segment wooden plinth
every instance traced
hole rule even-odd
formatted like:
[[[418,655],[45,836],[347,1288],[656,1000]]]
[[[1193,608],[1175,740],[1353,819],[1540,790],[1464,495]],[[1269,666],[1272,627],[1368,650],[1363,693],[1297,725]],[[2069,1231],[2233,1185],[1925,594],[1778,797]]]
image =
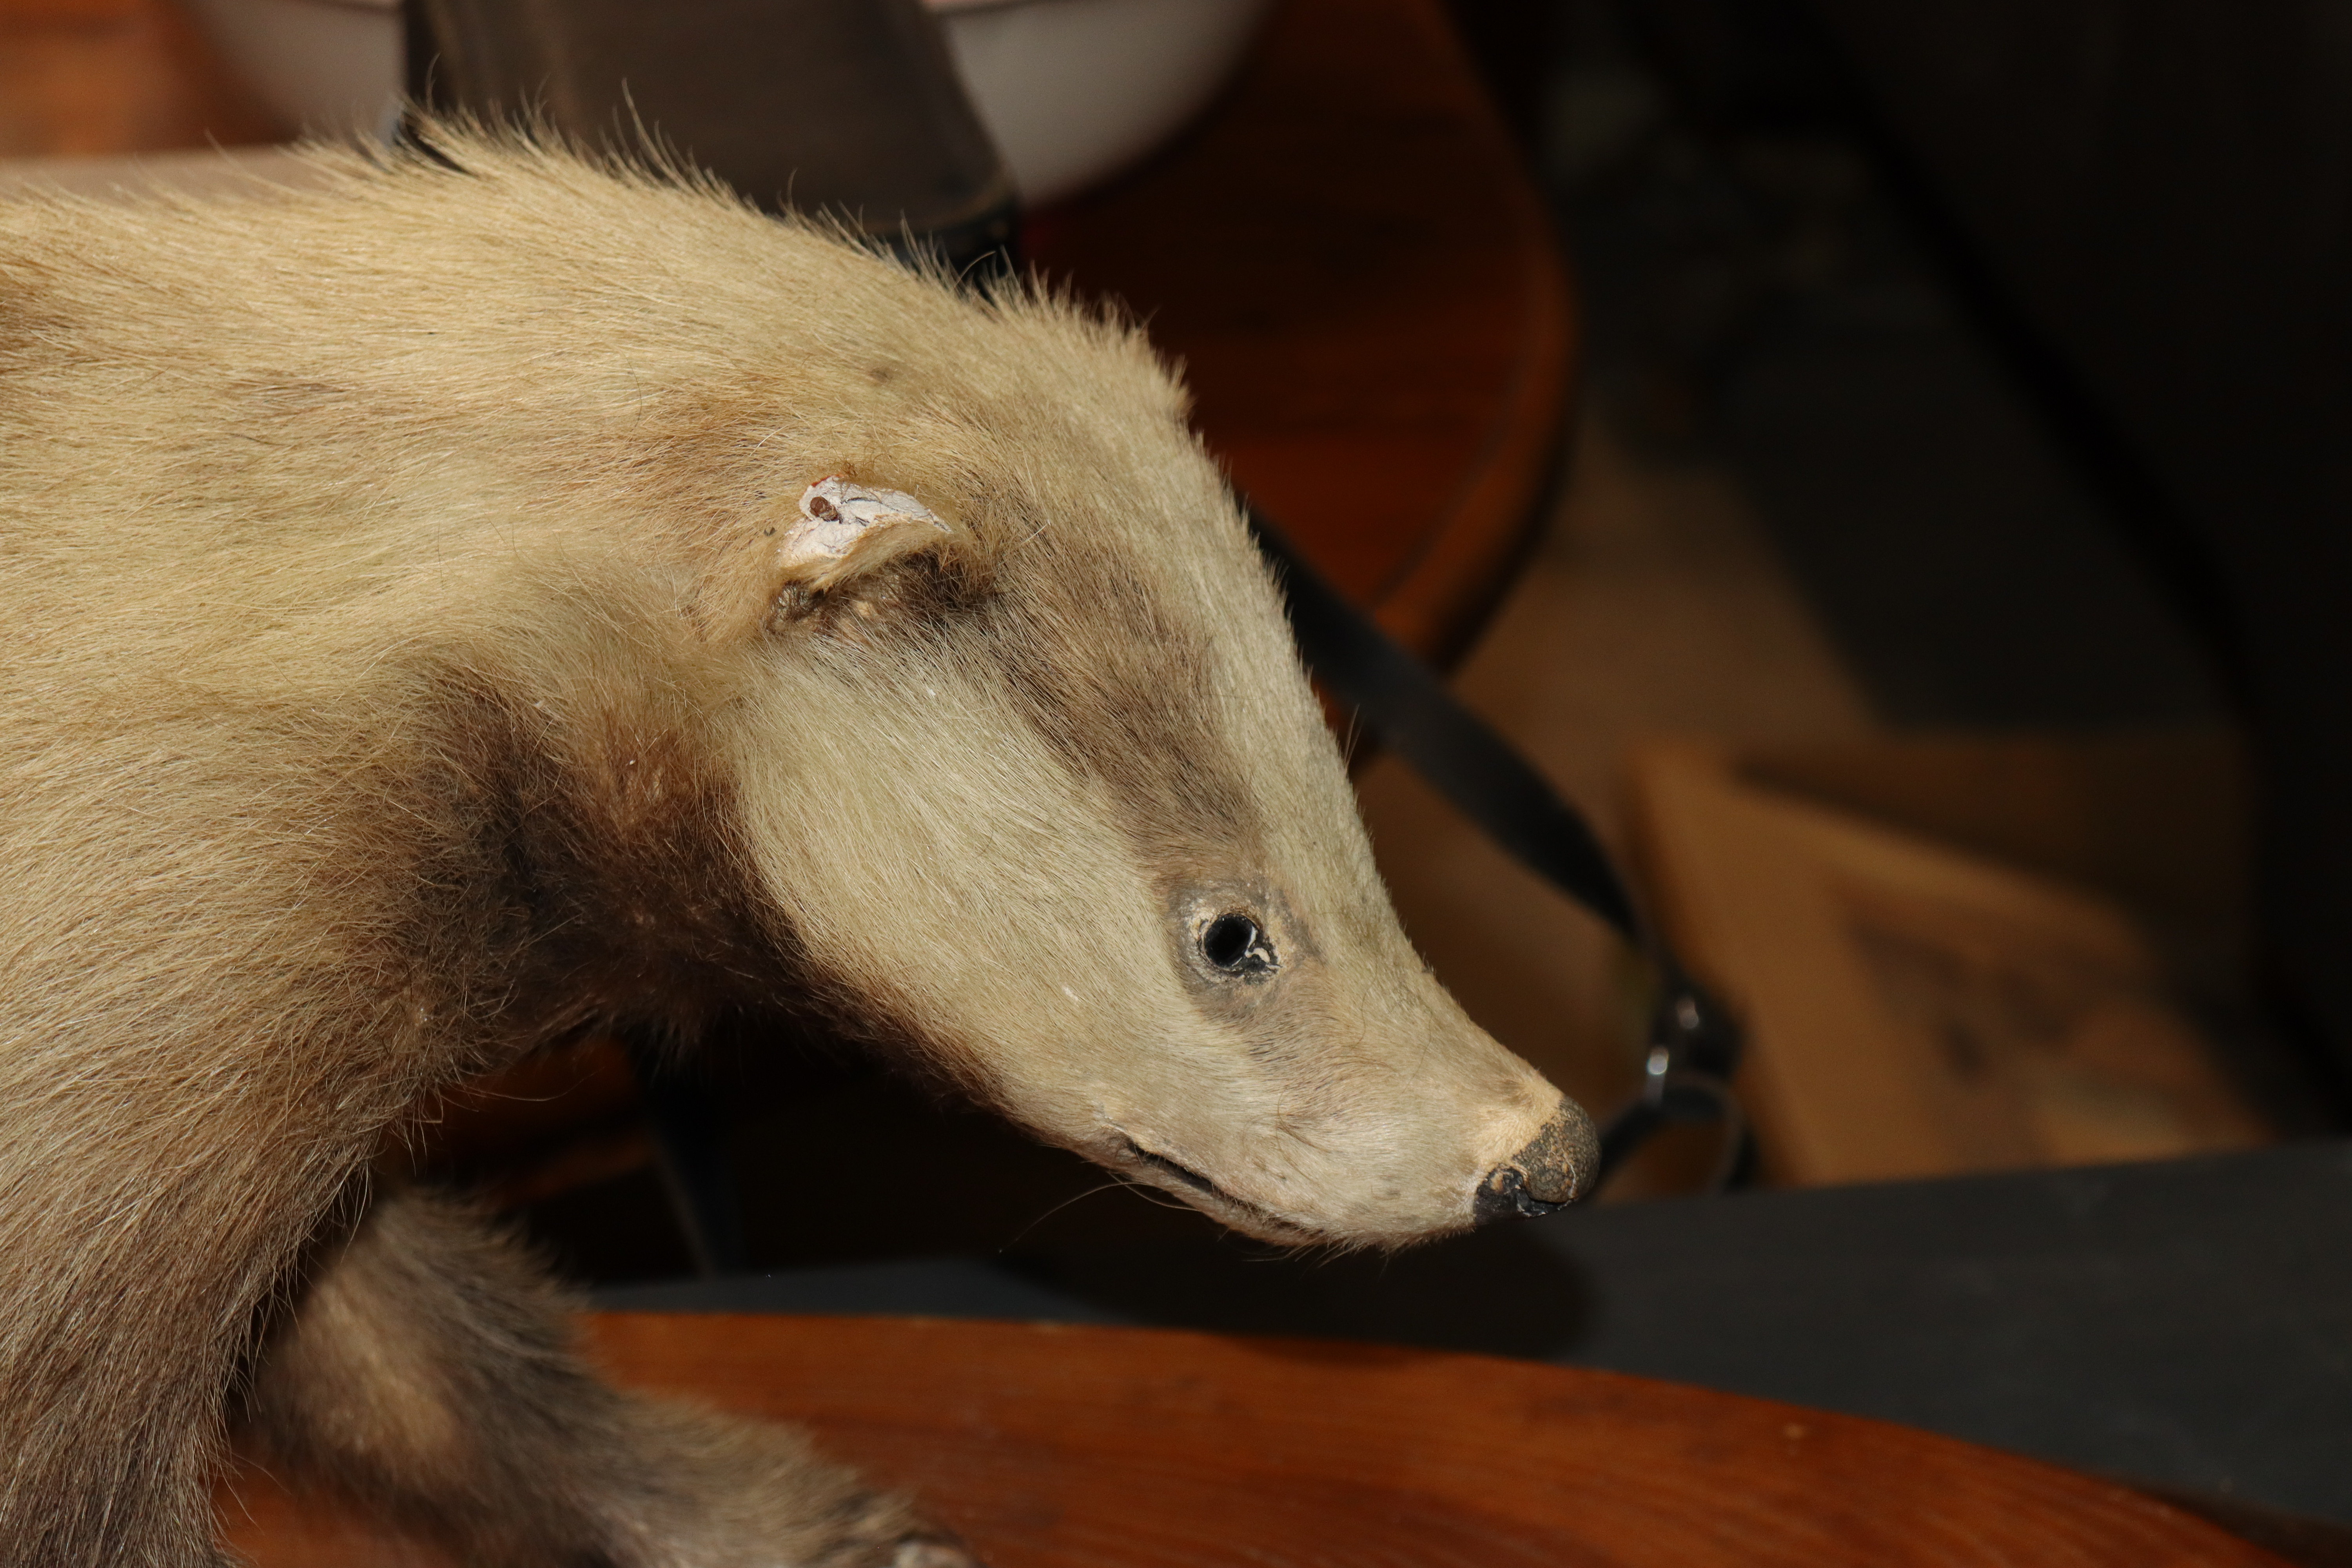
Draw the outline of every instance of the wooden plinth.
[[[591,1320],[594,1352],[623,1382],[813,1426],[832,1453],[917,1492],[997,1568],[1553,1568],[1618,1563],[1663,1568],[1948,1568],[2032,1563],[2037,1568],[2278,1568],[2273,1557],[2130,1490],[2047,1466],[1900,1427],[1633,1378],[1483,1358],[1303,1342],[1243,1341],[1181,1333],[929,1321],[615,1314]],[[253,1515],[234,1534],[259,1568],[425,1568],[447,1561],[420,1544],[383,1542],[247,1474],[239,1489]]]

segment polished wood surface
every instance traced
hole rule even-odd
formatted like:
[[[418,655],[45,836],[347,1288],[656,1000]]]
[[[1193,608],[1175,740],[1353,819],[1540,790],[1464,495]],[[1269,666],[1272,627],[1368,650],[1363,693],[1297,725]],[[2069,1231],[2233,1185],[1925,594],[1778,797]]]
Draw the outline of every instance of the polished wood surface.
[[[2039,1568],[2253,1568],[2277,1560],[2133,1491],[2063,1470],[1899,1427],[1630,1377],[1483,1358],[1315,1342],[1233,1340],[1170,1332],[903,1320],[614,1314],[590,1320],[593,1352],[623,1382],[813,1426],[830,1451],[919,1494],[998,1568],[1567,1568],[1580,1564],[1937,1568],[2031,1563]],[[445,1561],[419,1543],[383,1541],[315,1504],[297,1507],[261,1477],[247,1474],[236,1540],[260,1568],[420,1568]]]

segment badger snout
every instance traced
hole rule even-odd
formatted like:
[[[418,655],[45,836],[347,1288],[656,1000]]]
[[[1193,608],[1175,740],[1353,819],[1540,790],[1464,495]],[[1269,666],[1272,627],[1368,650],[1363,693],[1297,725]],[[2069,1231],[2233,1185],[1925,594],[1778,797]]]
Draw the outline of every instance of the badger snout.
[[[1566,1101],[1527,1144],[1481,1179],[1473,1205],[1473,1219],[1479,1226],[1507,1217],[1533,1217],[1559,1211],[1589,1189],[1599,1167],[1599,1142],[1589,1117],[1572,1102]]]

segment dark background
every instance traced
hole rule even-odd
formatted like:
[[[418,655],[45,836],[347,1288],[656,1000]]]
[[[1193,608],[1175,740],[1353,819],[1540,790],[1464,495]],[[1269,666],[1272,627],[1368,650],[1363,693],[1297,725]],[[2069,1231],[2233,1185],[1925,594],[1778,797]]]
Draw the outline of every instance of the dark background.
[[[1592,389],[1632,428],[1727,459],[1883,717],[1898,725],[2097,728],[2221,716],[2243,727],[2257,776],[2258,996],[2264,1026],[2298,1063],[2310,1100],[2341,1126],[2352,1103],[2352,732],[2345,707],[2352,645],[2342,607],[2352,583],[2352,9],[2328,0],[2125,4],[2120,0],[1932,0],[1893,7],[1833,0],[1459,0],[1454,14],[1558,202],[1594,329]]]

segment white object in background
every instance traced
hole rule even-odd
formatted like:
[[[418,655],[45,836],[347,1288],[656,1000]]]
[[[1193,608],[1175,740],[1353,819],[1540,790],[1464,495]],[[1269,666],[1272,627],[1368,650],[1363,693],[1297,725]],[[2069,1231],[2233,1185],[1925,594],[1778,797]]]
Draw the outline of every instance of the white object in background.
[[[1203,108],[1236,66],[1270,0],[925,0],[940,15],[950,49],[981,120],[993,138],[1024,203],[1042,205],[1106,178],[1150,153]],[[190,0],[215,47],[282,121],[317,133],[387,132],[404,77],[399,0]]]
[[[389,131],[404,83],[404,61],[399,0],[189,0],[193,9],[216,48],[283,124],[320,135],[343,135],[357,131],[382,135]]]
[[[1026,205],[1044,205],[1099,182],[1151,152],[1203,109],[1237,64],[1266,8],[1267,0],[926,0],[942,17],[947,42],[975,106]]]

